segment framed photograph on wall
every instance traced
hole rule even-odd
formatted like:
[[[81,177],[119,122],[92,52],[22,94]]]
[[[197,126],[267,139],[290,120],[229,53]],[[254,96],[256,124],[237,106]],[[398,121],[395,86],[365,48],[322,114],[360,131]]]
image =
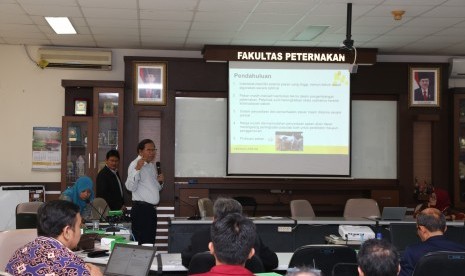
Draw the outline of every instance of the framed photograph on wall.
[[[134,103],[140,105],[166,105],[166,92],[167,88],[166,81],[167,78],[166,73],[166,63],[142,63],[135,62],[134,65],[134,80],[133,78],[134,87],[133,91],[134,95]]]
[[[409,67],[409,107],[440,107],[440,68],[425,68]]]

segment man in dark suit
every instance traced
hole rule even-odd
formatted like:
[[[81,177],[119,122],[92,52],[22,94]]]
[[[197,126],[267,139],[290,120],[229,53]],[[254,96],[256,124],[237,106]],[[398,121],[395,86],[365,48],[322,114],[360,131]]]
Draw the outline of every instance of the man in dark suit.
[[[123,186],[120,179],[117,169],[119,164],[120,159],[119,152],[113,149],[108,151],[106,155],[106,166],[98,173],[96,181],[97,191],[97,196],[105,199],[111,211],[112,210],[120,210],[124,209],[124,193]]]
[[[419,82],[418,83],[420,87],[414,90],[414,101],[434,101],[434,89],[432,85],[430,85],[431,83],[430,77],[431,78],[433,73],[423,72],[419,72],[418,75]]]
[[[399,275],[404,276],[412,275],[415,267],[420,258],[430,252],[443,251],[465,251],[465,245],[450,241],[444,237],[444,233],[446,230],[446,220],[444,214],[436,208],[427,208],[418,214],[417,219],[417,233],[422,242],[418,244],[412,245],[407,247],[401,259],[401,271]]]
[[[182,264],[186,267],[188,267],[191,259],[196,253],[208,251],[209,250],[208,245],[211,242],[210,229],[206,229],[208,230],[195,232],[191,239],[191,244],[181,252]],[[278,266],[278,259],[276,253],[270,250],[261,240],[258,234],[256,236],[254,245],[255,255],[259,258],[263,265],[265,271],[271,271]],[[230,198],[218,198],[214,204],[214,221],[218,220],[231,213],[242,213],[242,205],[237,201]],[[246,268],[249,266],[246,262]]]

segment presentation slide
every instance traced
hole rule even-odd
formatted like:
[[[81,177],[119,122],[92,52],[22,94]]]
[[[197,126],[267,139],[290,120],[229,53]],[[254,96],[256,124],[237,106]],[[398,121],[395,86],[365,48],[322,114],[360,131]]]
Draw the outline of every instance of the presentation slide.
[[[272,63],[254,62],[230,62],[229,71],[228,132],[228,175],[270,175],[319,176],[350,176],[350,75],[347,64]]]

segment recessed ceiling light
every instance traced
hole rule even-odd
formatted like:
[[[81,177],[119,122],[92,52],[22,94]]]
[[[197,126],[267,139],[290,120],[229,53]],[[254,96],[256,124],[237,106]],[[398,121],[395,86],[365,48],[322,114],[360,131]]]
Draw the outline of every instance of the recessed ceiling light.
[[[309,26],[299,34],[292,40],[296,41],[310,41],[325,31],[330,26]]]
[[[57,34],[75,34],[77,33],[70,21],[67,17],[45,17],[48,23]]]

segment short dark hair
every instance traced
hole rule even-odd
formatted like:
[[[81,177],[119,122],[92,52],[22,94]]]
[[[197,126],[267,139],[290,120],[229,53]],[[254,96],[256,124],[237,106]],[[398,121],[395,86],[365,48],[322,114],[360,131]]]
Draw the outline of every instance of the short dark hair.
[[[119,159],[120,159],[120,155],[118,151],[116,149],[112,149],[108,151],[106,155],[106,157],[107,161],[110,157],[115,157]]]
[[[442,212],[437,209],[433,208],[427,208],[419,213],[417,216],[417,225],[420,226],[424,226],[428,231],[433,232],[439,231],[444,232],[445,232],[446,226],[446,220],[445,216]]]
[[[358,264],[363,273],[367,276],[394,276],[398,274],[399,264],[399,254],[395,248],[392,244],[385,240],[370,239],[366,241],[362,244],[358,253]]]
[[[230,213],[242,213],[242,206],[237,200],[230,198],[220,197],[215,200],[213,208],[214,218],[219,219]]]
[[[37,232],[39,236],[51,237],[54,238],[58,237],[66,226],[74,227],[77,221],[77,215],[80,211],[79,206],[69,201],[61,200],[54,200],[45,203],[39,207],[38,212],[38,219]]]
[[[154,145],[156,144],[152,141],[154,140],[148,139],[145,139],[141,140],[138,144],[137,149],[137,153],[140,153],[138,152],[144,150],[146,144],[154,144]]]
[[[211,238],[214,248],[214,255],[221,263],[231,265],[243,265],[247,260],[250,252],[254,244],[256,236],[256,229],[254,224],[252,221],[241,214],[237,213],[230,213],[224,217],[213,222],[211,229]]]

